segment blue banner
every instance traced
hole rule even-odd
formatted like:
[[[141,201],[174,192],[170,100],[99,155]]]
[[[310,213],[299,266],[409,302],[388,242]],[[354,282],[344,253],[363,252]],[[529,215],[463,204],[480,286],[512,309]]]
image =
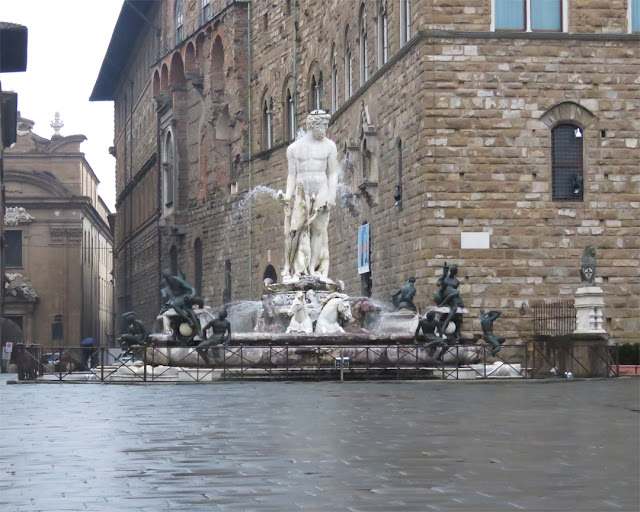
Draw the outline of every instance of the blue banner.
[[[370,251],[369,224],[366,224],[358,228],[358,274],[362,274],[370,272]]]

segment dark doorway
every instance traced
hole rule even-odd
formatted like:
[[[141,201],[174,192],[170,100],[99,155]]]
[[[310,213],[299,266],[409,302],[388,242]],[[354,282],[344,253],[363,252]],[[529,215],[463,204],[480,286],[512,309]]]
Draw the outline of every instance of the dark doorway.
[[[277,273],[274,267],[270,264],[266,267],[263,277],[263,280],[268,278],[272,280],[274,283],[278,283],[278,278]]]

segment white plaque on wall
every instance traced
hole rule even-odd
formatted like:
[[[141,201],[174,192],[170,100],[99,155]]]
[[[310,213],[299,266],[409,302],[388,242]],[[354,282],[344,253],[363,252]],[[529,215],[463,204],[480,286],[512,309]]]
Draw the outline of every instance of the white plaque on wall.
[[[490,249],[490,233],[486,232],[461,232],[461,249]]]

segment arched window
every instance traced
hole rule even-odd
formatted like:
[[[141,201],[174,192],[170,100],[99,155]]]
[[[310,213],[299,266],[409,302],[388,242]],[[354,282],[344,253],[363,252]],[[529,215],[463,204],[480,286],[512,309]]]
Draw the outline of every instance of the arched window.
[[[403,148],[403,144],[401,139],[398,139],[396,144],[397,158],[397,183],[395,187],[394,194],[395,206],[401,206],[403,187],[403,156],[402,152]]]
[[[212,18],[212,7],[210,4],[210,0],[201,0],[200,21],[200,25],[204,25],[207,22]]]
[[[176,245],[172,246],[169,253],[170,263],[170,268],[172,275],[177,275],[178,273],[178,255]]]
[[[317,80],[314,73],[311,78],[310,91],[310,110],[322,110],[322,103],[323,83],[322,74],[320,71]]]
[[[584,177],[583,166],[583,131],[578,125],[566,123],[555,126],[552,130],[552,197],[554,201],[583,201],[583,181]]]
[[[401,46],[408,42],[411,37],[411,11],[410,0],[400,0],[400,38]]]
[[[288,141],[294,140],[296,135],[295,132],[296,127],[295,110],[295,99],[293,93],[293,86],[289,82],[285,88],[283,103],[283,110],[285,114],[284,123],[285,132],[284,135],[284,139]]]
[[[332,44],[331,59],[331,101],[332,113],[336,112],[339,106],[338,99],[338,70],[335,43]]]
[[[223,304],[230,304],[232,297],[232,265],[230,260],[225,260],[225,287],[223,291]]]
[[[370,179],[371,169],[371,153],[368,148],[366,139],[362,142],[361,151],[361,165],[363,177],[363,181],[367,183]]]
[[[267,150],[273,148],[273,100],[265,93],[262,105],[262,149]]]
[[[344,46],[344,62],[345,96],[345,101],[351,97],[352,93],[352,57],[349,39],[349,26],[348,23],[345,29]]]
[[[211,50],[211,76],[212,90],[215,94],[214,97],[214,101],[222,101],[225,90],[224,61],[225,57],[224,48],[221,37],[217,36]]]
[[[163,151],[163,160],[162,164],[164,181],[164,204],[168,207],[172,206],[174,201],[175,181],[175,169],[174,142],[172,134],[170,130],[166,135]]]
[[[363,2],[360,7],[359,20],[359,60],[360,82],[361,87],[368,79],[368,65],[367,42],[366,17],[365,6]]]
[[[379,3],[377,24],[378,22],[378,68],[382,67],[388,60],[388,28],[387,7],[387,3],[381,0]]]
[[[203,277],[202,268],[202,243],[200,238],[196,238],[194,245],[194,283],[196,290],[196,295],[202,298],[202,275]]]
[[[272,264],[267,265],[267,266],[263,275],[263,280],[269,278],[267,279],[271,279],[273,283],[277,283],[278,281],[278,276],[276,271]]]
[[[184,25],[184,0],[176,0],[174,8],[174,42],[177,46],[177,44],[183,41],[184,37],[183,25]]]

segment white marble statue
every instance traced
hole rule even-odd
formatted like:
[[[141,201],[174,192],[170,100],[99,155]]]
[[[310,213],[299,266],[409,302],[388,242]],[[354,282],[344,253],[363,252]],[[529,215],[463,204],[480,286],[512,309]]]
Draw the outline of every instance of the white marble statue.
[[[335,143],[325,137],[330,115],[319,109],[310,113],[307,118],[307,133],[300,139],[291,144],[287,150],[288,172],[286,192],[278,191],[278,198],[285,210],[284,234],[285,238],[285,260],[282,274],[284,283],[296,282],[300,276],[309,275],[328,281],[329,260],[328,239],[328,226],[331,208],[335,206],[338,177],[337,150]]]
[[[288,312],[288,316],[292,317],[289,325],[285,333],[304,333],[309,334],[313,332],[313,326],[311,318],[309,316],[304,293],[300,291],[296,295],[296,297],[291,306]]]
[[[344,329],[340,325],[339,320],[352,321],[352,315],[348,296],[340,293],[333,293],[326,298],[322,304],[322,310],[318,318],[316,325],[316,333],[332,333],[336,332],[345,333]]]

